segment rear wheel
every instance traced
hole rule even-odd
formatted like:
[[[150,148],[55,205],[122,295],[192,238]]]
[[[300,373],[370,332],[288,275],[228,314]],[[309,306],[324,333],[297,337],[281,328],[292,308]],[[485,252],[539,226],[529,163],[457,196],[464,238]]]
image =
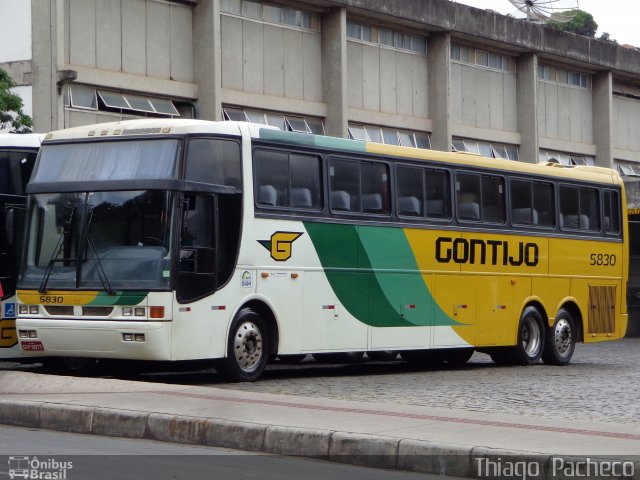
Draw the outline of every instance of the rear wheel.
[[[569,363],[574,353],[576,342],[576,334],[575,323],[571,314],[565,309],[561,309],[557,315],[553,326],[547,331],[542,358],[545,364],[563,366]]]
[[[219,362],[217,366],[218,372],[226,379],[233,382],[243,382],[254,381],[258,379],[266,366],[269,356],[269,342],[268,331],[265,323],[261,316],[251,308],[244,308],[239,312],[230,329],[227,348],[227,357]]]

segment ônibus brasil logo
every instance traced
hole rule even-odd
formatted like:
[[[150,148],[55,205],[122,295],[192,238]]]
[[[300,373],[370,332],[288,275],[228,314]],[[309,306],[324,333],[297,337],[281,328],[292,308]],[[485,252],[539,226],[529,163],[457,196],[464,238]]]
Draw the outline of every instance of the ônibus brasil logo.
[[[32,457],[26,456],[10,456],[8,459],[8,472],[11,479],[19,478],[33,480],[64,480],[68,479],[68,471],[73,468],[73,462],[69,461],[60,461],[53,458],[40,459],[36,456]]]

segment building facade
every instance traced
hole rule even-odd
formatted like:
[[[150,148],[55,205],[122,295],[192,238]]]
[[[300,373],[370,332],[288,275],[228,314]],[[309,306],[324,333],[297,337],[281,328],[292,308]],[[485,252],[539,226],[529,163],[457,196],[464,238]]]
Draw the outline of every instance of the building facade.
[[[0,54],[0,65],[11,72],[40,132],[84,124],[145,116],[173,116],[256,121],[296,131],[356,138],[423,148],[470,151],[504,159],[531,162],[554,160],[564,164],[588,164],[612,167],[631,178],[640,173],[640,50],[562,32],[521,20],[443,0],[273,0],[33,0],[29,2],[0,1],[0,9],[11,18],[20,46]]]

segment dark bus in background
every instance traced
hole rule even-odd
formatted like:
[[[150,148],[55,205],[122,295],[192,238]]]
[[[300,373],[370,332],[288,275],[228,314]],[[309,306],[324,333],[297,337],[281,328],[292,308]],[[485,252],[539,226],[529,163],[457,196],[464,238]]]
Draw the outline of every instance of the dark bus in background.
[[[628,208],[629,242],[629,264],[628,293],[627,297],[629,318],[628,323],[627,335],[634,336],[640,336],[640,177],[635,177],[627,175],[623,176],[627,198]]]
[[[0,134],[0,281],[2,293],[0,307],[0,359],[17,358],[21,357],[15,330],[16,305],[15,298],[16,274],[18,260],[21,252],[22,236],[24,227],[25,189],[33,169],[43,135],[37,134]]]

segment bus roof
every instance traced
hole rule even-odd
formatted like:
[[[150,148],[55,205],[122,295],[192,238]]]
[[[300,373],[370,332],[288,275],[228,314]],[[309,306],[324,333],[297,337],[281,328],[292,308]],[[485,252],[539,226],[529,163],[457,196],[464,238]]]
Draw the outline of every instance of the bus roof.
[[[617,171],[608,168],[587,166],[564,167],[558,164],[537,164],[484,157],[476,154],[453,152],[447,152],[382,144],[341,138],[283,131],[275,127],[243,122],[227,121],[219,122],[191,119],[169,119],[147,118],[88,125],[50,132],[45,137],[44,142],[52,141],[94,138],[124,137],[132,135],[177,134],[219,134],[241,136],[243,124],[249,131],[253,138],[287,145],[306,146],[335,151],[376,154],[416,160],[432,161],[438,163],[485,168],[532,175],[537,175],[619,185],[622,181]]]
[[[0,134],[0,148],[5,148],[9,147],[18,148],[39,148],[44,135],[35,133],[27,134],[15,134],[7,133],[5,134]]]
[[[90,138],[123,137],[134,135],[173,134],[185,134],[204,133],[234,135],[239,136],[241,133],[238,122],[218,122],[190,119],[167,119],[147,118],[95,124],[76,127],[50,132],[45,137],[45,141],[69,140]]]

